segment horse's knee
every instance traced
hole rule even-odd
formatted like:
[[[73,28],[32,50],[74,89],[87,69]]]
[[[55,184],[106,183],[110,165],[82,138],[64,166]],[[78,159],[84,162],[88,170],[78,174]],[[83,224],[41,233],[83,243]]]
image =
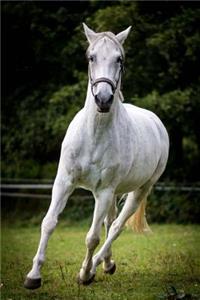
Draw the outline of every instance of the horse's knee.
[[[88,249],[92,249],[96,248],[100,241],[100,240],[99,236],[94,234],[88,233],[86,237],[86,245]]]
[[[52,216],[47,216],[43,219],[42,224],[42,231],[47,232],[45,233],[51,234],[56,226],[57,224],[57,218],[56,218]]]

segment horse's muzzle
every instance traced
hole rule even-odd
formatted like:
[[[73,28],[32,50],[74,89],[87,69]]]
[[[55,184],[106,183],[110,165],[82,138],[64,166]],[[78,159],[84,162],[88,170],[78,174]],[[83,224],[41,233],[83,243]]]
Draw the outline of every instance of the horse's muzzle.
[[[95,104],[96,102],[98,112],[103,113],[108,113],[110,110],[110,108],[112,104],[114,96],[113,94],[108,97],[109,98],[101,97],[97,94],[96,96],[95,94]]]

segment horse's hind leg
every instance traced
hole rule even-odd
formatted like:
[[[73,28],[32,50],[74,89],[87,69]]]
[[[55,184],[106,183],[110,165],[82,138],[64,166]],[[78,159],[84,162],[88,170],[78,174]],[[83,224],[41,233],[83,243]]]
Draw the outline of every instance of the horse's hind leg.
[[[25,281],[24,286],[29,289],[35,289],[41,286],[41,280],[40,269],[44,261],[45,257],[45,251],[47,246],[48,240],[53,231],[56,226],[59,214],[62,212],[66,204],[67,200],[69,196],[72,192],[74,188],[70,180],[63,182],[63,179],[57,176],[56,180],[55,180],[52,192],[52,200],[48,211],[42,223],[41,228],[41,236],[39,246],[36,254],[33,260],[33,265],[31,270],[28,274]]]
[[[102,226],[104,220],[112,204],[114,195],[113,196],[113,192],[109,189],[98,192],[94,194],[95,198],[95,206],[93,219],[92,224],[88,233],[86,237],[86,245],[87,249],[85,258],[82,264],[82,266],[79,274],[77,279],[79,284],[86,284],[84,285],[90,284],[93,280],[95,273],[91,273],[92,264],[92,260],[93,254],[95,249],[99,243],[100,239],[100,233]]]
[[[116,201],[117,195],[116,197],[115,195],[114,200],[108,213],[104,221],[105,229],[105,234],[107,240],[109,230],[113,222],[116,218],[117,214],[117,210]],[[104,272],[108,274],[112,274],[114,273],[116,268],[115,263],[112,259],[111,261],[112,253],[111,246],[109,249],[108,247],[107,253],[106,253],[104,258],[103,265]]]
[[[128,196],[122,210],[119,215],[116,219],[112,224],[109,231],[108,236],[105,242],[93,259],[93,266],[91,272],[91,273],[95,274],[96,270],[96,268],[101,262],[105,257],[112,243],[120,234],[122,230],[124,225],[128,219],[137,209],[142,199],[147,196],[150,188],[151,188],[151,184],[146,184],[146,185],[134,192],[128,194]]]

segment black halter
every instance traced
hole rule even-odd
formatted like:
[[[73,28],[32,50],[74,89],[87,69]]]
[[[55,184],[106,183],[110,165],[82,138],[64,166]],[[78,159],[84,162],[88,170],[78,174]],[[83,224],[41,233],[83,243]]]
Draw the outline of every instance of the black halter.
[[[117,80],[115,84],[111,79],[104,77],[97,78],[96,80],[93,80],[91,75],[90,68],[88,70],[91,86],[92,95],[95,97],[93,89],[95,85],[101,82],[105,82],[108,83],[111,87],[113,94],[115,94],[115,92],[118,86],[119,81],[121,77],[121,73],[125,72],[124,71],[124,65],[122,61],[120,68],[118,80]]]
[[[125,72],[124,71],[124,54],[123,49],[120,43],[117,41],[107,33],[104,33],[103,36],[96,40],[95,43],[101,39],[102,37],[106,36],[114,42],[120,49],[122,56],[122,61],[120,67],[119,75],[118,79],[115,84],[111,79],[104,77],[97,78],[96,80],[93,80],[91,74],[90,68],[88,66],[88,72],[90,80],[91,86],[92,95],[95,97],[93,90],[94,86],[99,83],[101,82],[105,82],[109,84],[111,87],[113,94],[114,94],[118,86],[119,81],[121,77],[121,73]]]

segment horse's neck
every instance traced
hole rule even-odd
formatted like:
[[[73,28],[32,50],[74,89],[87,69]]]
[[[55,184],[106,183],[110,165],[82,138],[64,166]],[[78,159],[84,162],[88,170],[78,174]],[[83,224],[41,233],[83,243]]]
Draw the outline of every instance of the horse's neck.
[[[88,83],[88,88],[87,93],[84,110],[85,112],[86,122],[85,126],[87,126],[87,130],[89,131],[91,135],[95,135],[98,130],[98,134],[104,133],[104,131],[108,130],[109,127],[113,125],[118,115],[120,110],[120,106],[122,105],[120,98],[119,91],[116,91],[116,95],[113,97],[115,97],[109,113],[100,113],[97,111],[97,107],[94,98],[94,96],[92,95],[90,83]]]

